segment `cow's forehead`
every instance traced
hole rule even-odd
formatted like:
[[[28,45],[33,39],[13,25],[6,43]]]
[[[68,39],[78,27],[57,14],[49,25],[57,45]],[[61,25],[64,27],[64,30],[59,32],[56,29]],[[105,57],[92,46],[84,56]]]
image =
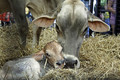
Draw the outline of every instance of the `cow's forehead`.
[[[65,4],[73,4],[77,5],[78,4],[82,6],[86,6],[85,5],[81,0],[66,0],[62,3]]]

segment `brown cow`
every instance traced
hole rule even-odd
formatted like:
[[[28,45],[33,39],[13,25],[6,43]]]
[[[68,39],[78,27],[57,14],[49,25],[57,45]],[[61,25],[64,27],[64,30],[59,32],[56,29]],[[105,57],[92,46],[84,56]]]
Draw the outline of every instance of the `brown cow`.
[[[46,27],[51,25],[46,24],[50,22],[51,22],[52,19],[56,18],[56,27],[58,35],[58,40],[61,44],[62,45],[64,54],[66,54],[72,56],[73,56],[73,58],[66,57],[66,59],[69,65],[71,65],[73,64],[72,63],[75,63],[75,65],[77,60],[77,67],[78,65],[79,67],[79,63],[77,58],[75,59],[74,57],[79,57],[79,50],[81,45],[83,41],[83,38],[86,32],[88,26],[90,26],[88,27],[94,31],[98,32],[102,32],[109,31],[109,29],[110,29],[108,25],[98,18],[89,12],[82,1],[80,0],[66,0],[58,7],[57,11],[58,9],[57,15],[51,16],[47,15],[46,17],[46,15],[42,15],[42,16],[38,18],[33,21],[37,26]],[[38,39],[37,37],[36,41]],[[71,64],[70,64],[70,61],[71,63]],[[36,31],[37,33],[37,30]],[[39,35],[39,32],[38,33]],[[73,60],[70,60],[71,59]]]

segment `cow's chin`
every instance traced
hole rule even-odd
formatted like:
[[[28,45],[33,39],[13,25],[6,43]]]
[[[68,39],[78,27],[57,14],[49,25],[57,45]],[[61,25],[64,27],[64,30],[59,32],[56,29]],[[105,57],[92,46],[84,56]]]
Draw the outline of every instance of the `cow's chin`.
[[[65,68],[80,68],[80,62],[78,58],[73,55],[67,54],[63,54],[66,61],[64,62],[66,63],[64,67]],[[77,62],[77,63],[76,64],[76,62]]]

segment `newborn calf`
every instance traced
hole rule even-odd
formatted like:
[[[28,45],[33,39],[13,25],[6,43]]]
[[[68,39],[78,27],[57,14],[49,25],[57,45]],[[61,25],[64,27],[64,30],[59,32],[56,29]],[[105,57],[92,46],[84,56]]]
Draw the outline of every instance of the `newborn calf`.
[[[65,64],[64,62],[64,58],[62,52],[62,46],[61,48],[60,44],[56,43],[58,42],[53,41],[51,42],[50,42],[47,44],[46,45],[42,51],[41,51],[43,55],[43,59],[39,61],[41,69],[42,76],[48,71],[51,69],[56,68],[63,68]],[[46,61],[48,61],[48,62],[46,65]],[[40,53],[39,53],[37,54],[42,54]]]
[[[33,58],[23,58],[16,60],[12,61],[8,61],[8,62],[4,64],[3,69],[3,75],[2,76],[3,80],[24,80],[28,79],[31,80],[35,80],[39,79],[40,75],[40,66],[38,62]]]
[[[8,62],[4,64],[2,72],[3,72],[2,75],[3,73],[2,78],[5,80],[37,80],[46,73],[49,69],[54,68],[63,68],[64,66],[64,60],[63,56],[61,52],[62,52],[62,48],[57,42],[53,41],[53,42],[48,43],[44,48],[43,50],[35,54],[31,55],[31,57],[29,56],[16,60],[12,61],[8,61]],[[46,62],[47,60],[48,62],[48,63]]]

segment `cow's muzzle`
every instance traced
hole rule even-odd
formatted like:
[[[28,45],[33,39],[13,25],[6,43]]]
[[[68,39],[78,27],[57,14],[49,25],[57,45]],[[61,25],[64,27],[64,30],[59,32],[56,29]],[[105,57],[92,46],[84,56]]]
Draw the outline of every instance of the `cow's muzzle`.
[[[66,59],[65,62],[66,63],[64,67],[65,68],[75,68],[75,67],[78,63],[78,61],[76,60]]]
[[[67,54],[66,56],[66,54],[64,55],[65,59],[64,58],[65,63],[64,68],[79,68],[80,66],[80,62],[78,58],[72,55]]]

